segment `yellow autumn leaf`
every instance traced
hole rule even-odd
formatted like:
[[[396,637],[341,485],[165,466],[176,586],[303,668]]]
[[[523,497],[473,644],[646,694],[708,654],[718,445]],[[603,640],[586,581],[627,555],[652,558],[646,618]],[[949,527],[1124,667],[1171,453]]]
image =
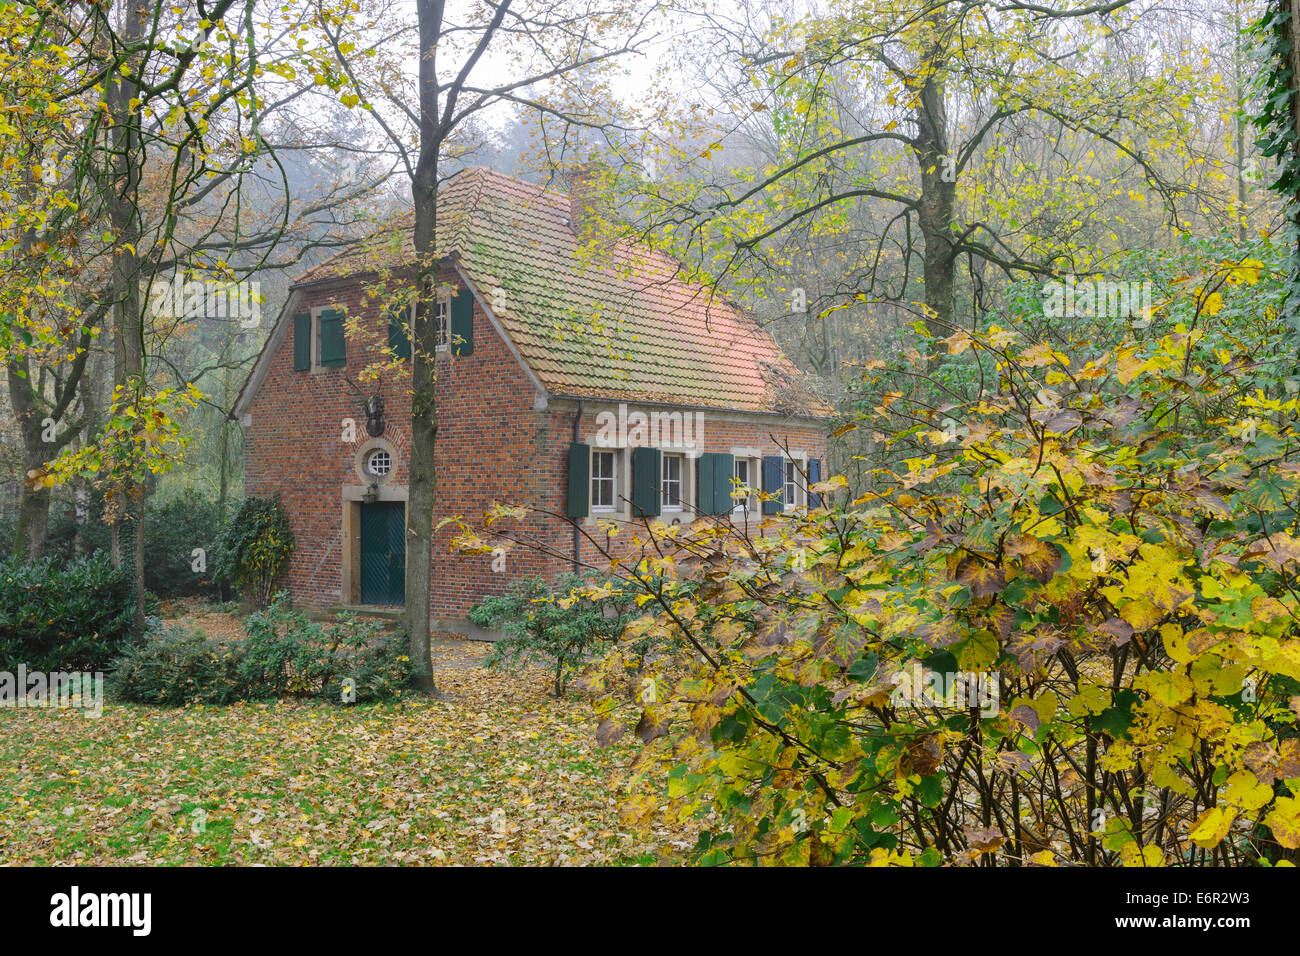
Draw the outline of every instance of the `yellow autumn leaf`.
[[[1247,258],[1243,260],[1230,270],[1227,279],[1228,283],[1254,285],[1259,281],[1264,265],[1260,260]]]
[[[1199,846],[1206,849],[1211,849],[1218,845],[1226,836],[1237,815],[1237,810],[1229,807],[1211,807],[1204,811],[1194,825],[1190,833],[1190,838]]]
[[[1286,849],[1300,849],[1300,799],[1292,797],[1278,797],[1271,812],[1265,816],[1264,822],[1271,830],[1275,839]]]
[[[1164,856],[1158,847],[1149,845],[1139,850],[1137,842],[1125,844],[1120,851],[1121,865],[1125,867],[1162,867],[1164,863]]]
[[[1273,797],[1273,791],[1271,787],[1260,783],[1253,772],[1247,770],[1242,770],[1233,774],[1228,778],[1226,790],[1223,795],[1225,800],[1245,813],[1251,813],[1266,805]]]

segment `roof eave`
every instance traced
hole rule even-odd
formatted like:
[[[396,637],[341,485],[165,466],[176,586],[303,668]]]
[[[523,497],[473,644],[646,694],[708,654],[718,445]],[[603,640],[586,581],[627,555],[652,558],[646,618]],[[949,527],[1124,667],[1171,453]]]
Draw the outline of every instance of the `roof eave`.
[[[678,402],[666,402],[658,400],[644,400],[631,398],[626,394],[615,395],[611,394],[576,394],[555,392],[550,396],[553,400],[574,402],[581,401],[589,402],[593,401],[613,404],[624,403],[660,408],[668,408],[696,412],[720,412],[766,419],[797,420],[822,423],[831,420],[836,416],[833,410],[824,414],[810,413],[789,413],[774,409],[749,409],[732,406],[708,405],[694,404],[688,401]]]

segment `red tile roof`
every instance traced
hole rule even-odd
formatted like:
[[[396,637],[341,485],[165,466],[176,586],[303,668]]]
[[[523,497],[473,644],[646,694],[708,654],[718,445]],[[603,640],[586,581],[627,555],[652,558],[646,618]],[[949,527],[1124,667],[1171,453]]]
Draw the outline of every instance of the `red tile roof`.
[[[443,255],[452,256],[489,306],[505,303],[492,310],[532,370],[551,394],[625,401],[644,401],[827,418],[832,410],[811,391],[803,377],[751,315],[716,294],[678,278],[679,266],[675,260],[628,240],[617,241],[595,258],[570,224],[570,195],[485,169],[470,169],[449,179],[439,190],[439,247]],[[415,259],[409,213],[368,240],[312,269],[297,281],[302,284],[412,264]]]

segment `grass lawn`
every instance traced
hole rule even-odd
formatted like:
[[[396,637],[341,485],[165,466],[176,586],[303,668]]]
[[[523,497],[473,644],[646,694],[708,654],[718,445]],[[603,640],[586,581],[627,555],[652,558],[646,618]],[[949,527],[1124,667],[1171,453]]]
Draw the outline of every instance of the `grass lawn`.
[[[514,677],[481,669],[484,645],[448,642],[437,648],[435,678],[453,700],[350,707],[285,702],[171,710],[107,702],[98,720],[75,711],[0,709],[0,864],[644,864],[677,862],[690,836],[661,829],[632,828],[619,823],[617,777],[633,751],[630,746],[596,747],[592,713],[587,703],[550,698],[543,673]]]

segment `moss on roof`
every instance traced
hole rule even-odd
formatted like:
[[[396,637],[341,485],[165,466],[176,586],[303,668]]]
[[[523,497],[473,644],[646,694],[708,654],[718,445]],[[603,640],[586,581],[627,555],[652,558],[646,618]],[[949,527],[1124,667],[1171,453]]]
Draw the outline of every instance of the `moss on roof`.
[[[595,254],[569,223],[572,211],[569,195],[484,169],[470,169],[448,180],[439,191],[440,254],[453,257],[497,317],[532,370],[552,394],[637,402],[656,402],[817,417],[828,417],[832,410],[809,389],[803,377],[751,315],[708,290],[682,281],[676,261],[628,240],[612,241]],[[415,262],[409,214],[389,223],[380,233],[305,273],[298,284],[408,266]]]

